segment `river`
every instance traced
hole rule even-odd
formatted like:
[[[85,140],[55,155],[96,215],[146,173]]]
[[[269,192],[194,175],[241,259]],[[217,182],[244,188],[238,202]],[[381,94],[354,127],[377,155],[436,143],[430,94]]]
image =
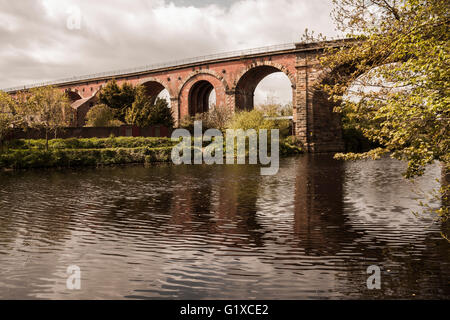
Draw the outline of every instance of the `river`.
[[[261,176],[258,166],[245,165],[199,166],[158,165],[149,167],[137,166],[7,172],[0,173],[0,298],[17,299],[345,299],[450,298],[450,244],[442,238],[440,232],[450,228],[428,218],[427,214],[414,215],[413,211],[421,211],[418,201],[421,193],[439,187],[440,168],[437,164],[431,167],[424,176],[411,183],[402,178],[403,163],[387,158],[376,161],[341,162],[326,155],[306,155],[281,159],[279,173],[274,176]],[[67,290],[68,266],[77,265],[81,272],[81,290]],[[380,267],[381,288],[370,290],[366,286],[367,268],[372,265]],[[439,207],[439,201],[429,200],[430,207]]]

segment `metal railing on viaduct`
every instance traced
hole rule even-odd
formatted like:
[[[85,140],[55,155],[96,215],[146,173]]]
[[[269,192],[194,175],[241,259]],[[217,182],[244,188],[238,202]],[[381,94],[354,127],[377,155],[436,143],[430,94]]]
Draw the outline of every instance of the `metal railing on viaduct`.
[[[13,92],[38,87],[52,85],[60,85],[73,82],[108,77],[120,76],[142,72],[149,72],[160,69],[175,67],[180,67],[188,65],[221,59],[224,59],[237,57],[281,51],[292,50],[296,49],[296,43],[288,43],[286,44],[282,44],[249,49],[208,55],[161,63],[157,63],[144,66],[126,69],[112,71],[72,77],[51,81],[36,83],[29,85],[19,86],[3,89],[2,90],[6,92]]]

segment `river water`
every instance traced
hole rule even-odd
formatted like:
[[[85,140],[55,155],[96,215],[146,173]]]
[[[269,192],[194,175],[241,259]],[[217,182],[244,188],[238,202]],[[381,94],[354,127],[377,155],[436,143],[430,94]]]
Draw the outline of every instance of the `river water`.
[[[400,177],[405,164],[388,158],[376,161],[343,162],[334,160],[329,156],[308,155],[282,159],[277,176],[261,176],[258,166],[243,165],[227,166],[184,166],[160,165],[151,167],[137,166],[13,172],[0,173],[0,298],[24,299],[269,299],[450,298],[450,244],[441,237],[440,232],[449,228],[431,220],[427,214],[414,215],[412,211],[421,211],[417,200],[424,197],[419,194],[439,187],[440,166],[435,165],[413,184]],[[77,265],[81,271],[81,290],[67,290],[67,267]],[[371,264],[380,267],[380,289],[369,290],[366,285],[367,269]],[[430,200],[429,205],[439,207],[439,201]]]

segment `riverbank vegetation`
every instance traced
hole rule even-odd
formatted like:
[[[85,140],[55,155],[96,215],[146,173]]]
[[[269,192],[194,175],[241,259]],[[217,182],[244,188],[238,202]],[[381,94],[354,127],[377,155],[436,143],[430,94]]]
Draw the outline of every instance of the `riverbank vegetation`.
[[[112,137],[103,139],[99,138],[81,139],[72,138],[68,139],[36,140],[18,140],[10,141],[7,152],[0,153],[0,169],[17,169],[63,167],[98,166],[137,163],[170,162],[172,149],[178,142],[168,138],[122,137]],[[280,155],[285,156],[302,153],[302,150],[294,138],[290,137],[280,140]],[[204,142],[203,147],[207,146],[211,142]],[[226,145],[224,140],[224,155],[226,150]]]
[[[177,142],[167,138],[159,138],[125,137],[102,139],[93,138],[89,139],[50,139],[49,132],[54,132],[70,125],[75,115],[70,106],[70,102],[66,94],[57,88],[50,87],[34,88],[27,93],[19,92],[15,98],[5,93],[0,95],[0,139],[2,146],[0,153],[0,168],[17,169],[47,167],[97,166],[102,165],[170,161],[169,156],[172,148]],[[87,126],[97,127],[102,126],[118,126],[125,122],[132,125],[143,126],[162,124],[170,127],[173,126],[173,117],[166,101],[162,99],[151,100],[146,94],[143,86],[134,87],[125,83],[121,88],[112,80],[99,94],[101,104],[92,107],[87,115]],[[187,127],[193,130],[193,121],[202,119],[204,128],[217,128],[224,132],[228,129],[255,129],[257,132],[262,129],[280,129],[280,155],[287,155],[302,153],[302,147],[296,139],[289,135],[289,120],[268,119],[267,116],[278,116],[274,109],[245,111],[234,113],[224,107],[214,108],[207,112],[188,119]],[[6,141],[9,133],[16,127],[45,129],[46,140],[20,140]],[[224,138],[224,151],[226,147]]]
[[[0,152],[4,151],[4,143],[11,131],[15,128],[38,128],[45,130],[46,144],[46,149],[48,149],[49,132],[56,132],[60,129],[68,126],[73,122],[75,115],[74,111],[70,106],[70,102],[68,96],[60,90],[50,87],[40,87],[31,89],[28,93],[18,92],[15,98],[0,91],[0,143],[2,146]]]

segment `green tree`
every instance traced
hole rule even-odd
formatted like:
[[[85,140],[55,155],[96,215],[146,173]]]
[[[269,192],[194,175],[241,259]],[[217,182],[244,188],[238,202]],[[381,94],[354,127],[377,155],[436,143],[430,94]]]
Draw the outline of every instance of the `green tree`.
[[[260,129],[272,130],[270,129],[278,129],[281,137],[285,137],[290,135],[289,128],[289,120],[271,120],[267,119],[263,111],[255,109],[250,111],[243,111],[235,113],[229,123],[227,128],[236,130],[241,129],[246,130],[251,129],[255,129],[258,133]]]
[[[115,118],[125,123],[125,118],[127,110],[131,107],[135,99],[136,89],[130,83],[125,83],[120,87],[114,79],[109,81],[105,87],[100,90],[99,95],[99,102],[106,105],[114,110],[115,114]]]
[[[31,127],[44,129],[46,138],[46,150],[48,150],[48,142],[50,130],[55,132],[60,128],[68,126],[73,122],[74,112],[70,105],[70,101],[67,95],[62,90],[49,86],[34,88],[30,90],[28,98],[25,103],[26,115],[26,122]]]
[[[14,128],[23,124],[23,117],[20,109],[21,105],[17,104],[15,100],[8,94],[0,90],[0,153],[4,152],[4,143],[8,136]]]
[[[335,110],[343,113],[347,119],[370,140],[383,146],[364,153],[337,155],[341,158],[352,159],[372,157],[377,158],[386,153],[397,159],[406,160],[408,164],[405,176],[411,178],[423,174],[426,166],[437,160],[442,162],[448,172],[450,165],[450,111],[449,104],[450,100],[449,41],[450,2],[446,0],[334,0],[335,5],[334,16],[340,30],[348,33],[348,37],[355,41],[353,45],[347,41],[338,49],[330,50],[321,63],[332,72],[330,77],[325,82],[324,88],[335,102],[340,106]]]
[[[136,90],[135,100],[131,108],[127,111],[126,118],[126,123],[134,125],[144,127],[155,125],[163,125],[167,127],[173,127],[174,123],[173,116],[166,100],[157,98],[153,105],[151,99],[147,94],[144,86],[137,86],[135,92]]]
[[[172,128],[174,124],[173,115],[171,110],[166,100],[164,99],[157,98],[155,104],[152,106],[151,111],[150,121],[151,125],[163,125],[169,128]]]
[[[151,111],[152,107],[150,99],[146,93],[145,87],[141,85],[141,86],[136,87],[135,94],[135,99],[131,107],[127,111],[125,119],[127,124],[143,127],[151,126]]]
[[[358,41],[357,45],[341,47],[323,59],[323,64],[332,70],[337,70],[344,67],[348,73],[336,72],[325,88],[334,100],[342,102],[337,111],[341,111],[371,140],[384,146],[358,156],[351,154],[345,157],[378,157],[382,154],[392,152],[393,157],[408,161],[406,176],[411,177],[423,174],[425,166],[437,160],[449,165],[450,161],[449,144],[450,140],[449,123],[450,105],[449,36],[450,2],[443,0],[404,0],[400,1],[374,0],[335,0],[336,5],[335,16],[340,29],[352,32],[348,35]],[[348,92],[352,84],[354,89]]]
[[[86,116],[87,122],[86,127],[110,127],[119,126],[123,124],[123,123],[116,119],[114,119],[114,111],[107,106],[103,104],[99,104],[92,107],[88,112]]]

